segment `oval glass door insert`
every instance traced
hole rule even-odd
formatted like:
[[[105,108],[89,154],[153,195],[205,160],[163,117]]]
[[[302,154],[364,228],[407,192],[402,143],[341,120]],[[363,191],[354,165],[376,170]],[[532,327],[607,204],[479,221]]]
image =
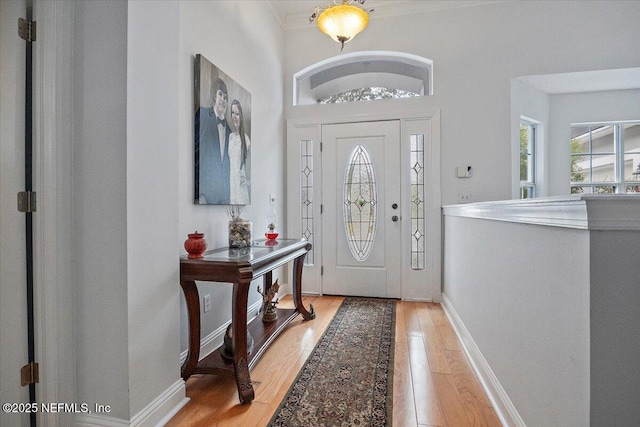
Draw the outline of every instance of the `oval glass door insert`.
[[[363,261],[370,255],[373,245],[376,230],[377,214],[377,187],[373,165],[369,153],[363,145],[358,145],[353,149],[345,170],[343,190],[343,213],[346,237],[350,251],[356,260]]]

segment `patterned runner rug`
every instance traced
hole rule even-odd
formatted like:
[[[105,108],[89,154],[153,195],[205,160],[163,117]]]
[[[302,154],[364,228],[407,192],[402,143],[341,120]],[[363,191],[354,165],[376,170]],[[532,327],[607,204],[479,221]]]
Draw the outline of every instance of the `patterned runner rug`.
[[[342,304],[269,423],[269,427],[320,426],[390,426],[392,410],[394,337],[395,331],[395,300],[359,298],[346,298]]]

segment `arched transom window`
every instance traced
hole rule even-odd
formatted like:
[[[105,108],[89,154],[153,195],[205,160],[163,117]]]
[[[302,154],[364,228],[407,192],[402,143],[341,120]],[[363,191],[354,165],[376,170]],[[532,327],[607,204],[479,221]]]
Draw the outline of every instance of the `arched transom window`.
[[[411,96],[427,96],[433,94],[433,62],[429,59],[406,53],[385,51],[373,51],[369,52],[359,52],[342,55],[317,63],[295,74],[293,84],[293,105],[307,105],[322,102],[339,102],[376,99],[393,97],[397,98]]]

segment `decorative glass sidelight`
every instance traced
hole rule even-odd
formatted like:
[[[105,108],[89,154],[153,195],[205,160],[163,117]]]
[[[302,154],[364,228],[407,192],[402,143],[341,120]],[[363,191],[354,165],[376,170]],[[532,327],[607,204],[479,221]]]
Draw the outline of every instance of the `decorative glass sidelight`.
[[[423,270],[425,267],[425,208],[424,153],[424,135],[418,134],[412,134],[410,137],[410,163],[411,231],[411,268],[414,270]]]
[[[363,261],[370,255],[375,237],[377,217],[377,187],[373,165],[369,153],[363,145],[358,145],[353,149],[345,170],[343,192],[343,213],[346,237],[350,251],[356,260]]]
[[[313,240],[314,236],[313,231],[313,199],[313,140],[300,140],[300,179],[301,203],[300,207],[301,211],[301,228],[302,236],[313,245]],[[305,258],[305,265],[314,265],[314,251],[313,247],[307,254]]]

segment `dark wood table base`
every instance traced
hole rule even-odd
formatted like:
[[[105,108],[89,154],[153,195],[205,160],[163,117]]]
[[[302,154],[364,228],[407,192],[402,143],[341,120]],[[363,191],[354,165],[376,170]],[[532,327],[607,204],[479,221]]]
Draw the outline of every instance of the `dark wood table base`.
[[[182,376],[185,381],[193,374],[217,374],[228,375],[236,379],[240,403],[250,403],[255,397],[250,375],[250,371],[267,348],[290,322],[301,313],[306,321],[315,318],[313,306],[308,310],[303,306],[301,288],[304,259],[312,245],[305,240],[279,239],[277,245],[266,246],[264,241],[258,241],[250,248],[240,250],[224,248],[208,251],[201,259],[189,259],[185,256],[180,259],[181,275],[180,281],[186,300],[189,325],[189,345],[187,357],[182,366]],[[233,284],[232,315],[232,361],[227,361],[222,356],[222,347],[199,361],[201,328],[200,321],[200,300],[196,281],[211,281]],[[277,321],[268,323],[262,323],[262,313],[247,325],[247,315],[248,293],[251,281],[262,276],[265,294],[272,285],[272,270],[293,261],[293,293],[294,309],[277,309]],[[253,350],[249,355],[247,349],[247,330],[255,340]]]

